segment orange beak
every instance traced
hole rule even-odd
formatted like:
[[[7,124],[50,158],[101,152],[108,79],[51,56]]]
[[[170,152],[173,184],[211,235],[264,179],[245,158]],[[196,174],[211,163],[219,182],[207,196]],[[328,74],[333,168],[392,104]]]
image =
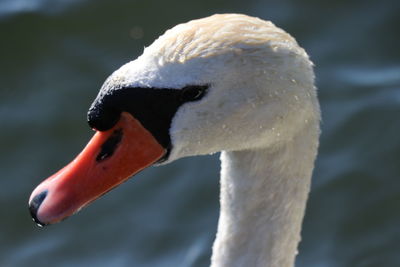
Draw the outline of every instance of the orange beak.
[[[56,223],[75,213],[85,206],[113,188],[127,180],[131,176],[154,163],[164,156],[166,151],[148,131],[134,118],[128,113],[123,112],[119,121],[112,129],[102,132],[96,132],[85,148],[71,163],[44,181],[33,191],[29,200],[30,213],[37,224],[44,225]]]

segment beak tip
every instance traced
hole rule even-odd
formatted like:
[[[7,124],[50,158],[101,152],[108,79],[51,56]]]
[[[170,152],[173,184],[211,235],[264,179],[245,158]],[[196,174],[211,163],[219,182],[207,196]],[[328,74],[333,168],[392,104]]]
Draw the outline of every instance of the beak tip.
[[[37,214],[40,207],[47,195],[48,191],[46,190],[45,190],[33,197],[29,203],[29,209],[31,216],[33,220],[38,226],[42,227],[46,225],[48,225],[47,224],[39,220]]]

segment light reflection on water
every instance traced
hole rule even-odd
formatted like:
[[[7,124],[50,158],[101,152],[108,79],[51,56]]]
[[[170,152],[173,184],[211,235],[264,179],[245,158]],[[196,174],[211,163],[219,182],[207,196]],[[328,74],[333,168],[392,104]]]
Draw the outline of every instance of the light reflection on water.
[[[398,153],[399,147],[400,81],[398,19],[398,1],[332,1],[328,3],[313,1],[236,1],[204,1],[190,4],[183,1],[149,3],[122,1],[47,1],[18,1],[0,2],[0,31],[2,35],[0,54],[0,94],[1,152],[0,207],[2,232],[0,236],[0,266],[207,266],[216,229],[218,209],[218,177],[219,165],[217,156],[184,159],[169,165],[148,169],[90,206],[79,214],[58,225],[39,230],[31,221],[27,209],[27,200],[32,189],[39,181],[64,165],[80,151],[92,134],[85,122],[86,111],[105,78],[120,65],[136,57],[163,31],[177,23],[219,12],[241,12],[272,20],[293,34],[309,53],[316,66],[317,80],[323,115],[323,135],[300,247],[298,266],[400,266],[400,234],[399,221],[400,190]]]

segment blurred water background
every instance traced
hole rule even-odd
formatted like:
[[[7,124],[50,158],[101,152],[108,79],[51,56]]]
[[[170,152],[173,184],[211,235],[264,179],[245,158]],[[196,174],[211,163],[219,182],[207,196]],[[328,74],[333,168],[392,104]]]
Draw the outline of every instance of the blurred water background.
[[[218,218],[219,170],[218,155],[184,159],[169,165],[148,169],[61,224],[41,229],[31,221],[27,208],[27,200],[33,188],[43,179],[69,162],[84,146],[92,134],[86,123],[86,111],[106,77],[121,65],[137,57],[158,36],[175,24],[217,13],[240,12],[270,20],[291,33],[309,53],[316,66],[317,82],[323,115],[321,146],[313,178],[313,186],[305,219],[297,266],[332,266],[395,267],[400,265],[400,9],[399,0],[349,0],[345,1],[289,0],[209,0],[205,1],[49,0],[0,0],[0,219],[0,266],[184,266],[208,266]]]

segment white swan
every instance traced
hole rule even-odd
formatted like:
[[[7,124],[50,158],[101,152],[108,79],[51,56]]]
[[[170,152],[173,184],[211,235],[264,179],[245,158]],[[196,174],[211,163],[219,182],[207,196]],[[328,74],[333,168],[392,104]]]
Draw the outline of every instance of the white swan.
[[[208,17],[175,26],[160,37],[137,59],[123,66],[108,78],[91,108],[88,117],[90,126],[99,130],[83,152],[69,165],[39,185],[32,194],[29,202],[32,215],[36,222],[43,225],[57,222],[72,214],[105,192],[124,181],[131,175],[161,159],[166,163],[187,156],[213,153],[221,151],[221,176],[220,215],[211,263],[213,267],[258,266],[290,266],[294,264],[311,176],[318,145],[320,113],[314,83],[313,67],[306,53],[291,36],[271,23],[260,19],[238,14],[226,14]]]

